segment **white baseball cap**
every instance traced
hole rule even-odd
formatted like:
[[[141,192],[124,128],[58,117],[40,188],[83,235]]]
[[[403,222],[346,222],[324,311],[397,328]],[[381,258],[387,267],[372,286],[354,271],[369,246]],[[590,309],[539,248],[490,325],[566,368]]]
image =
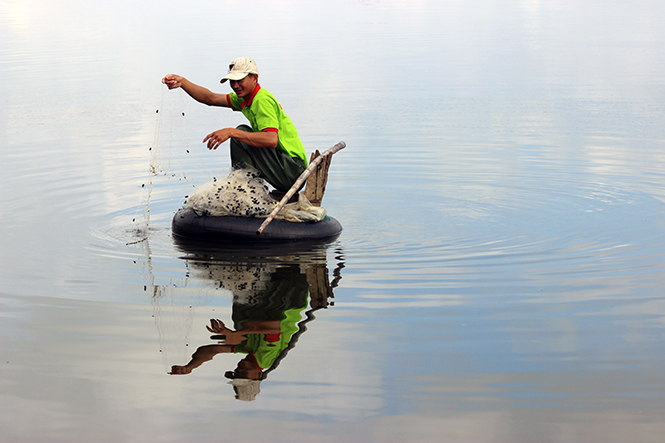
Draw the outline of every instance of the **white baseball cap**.
[[[223,83],[229,80],[241,80],[249,74],[259,74],[257,65],[254,60],[246,57],[238,57],[232,61],[232,62],[229,66],[228,74],[219,82]]]

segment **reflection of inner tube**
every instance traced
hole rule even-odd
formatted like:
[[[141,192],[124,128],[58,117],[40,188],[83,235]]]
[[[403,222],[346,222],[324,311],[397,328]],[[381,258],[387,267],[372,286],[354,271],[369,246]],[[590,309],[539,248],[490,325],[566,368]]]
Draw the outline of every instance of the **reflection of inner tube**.
[[[187,208],[181,208],[174,216],[172,224],[172,231],[177,236],[228,242],[266,242],[334,239],[342,232],[342,226],[336,219],[327,216],[321,222],[291,222],[284,220],[273,220],[259,236],[256,232],[263,222],[265,218],[253,218],[229,216],[198,216],[194,210]]]

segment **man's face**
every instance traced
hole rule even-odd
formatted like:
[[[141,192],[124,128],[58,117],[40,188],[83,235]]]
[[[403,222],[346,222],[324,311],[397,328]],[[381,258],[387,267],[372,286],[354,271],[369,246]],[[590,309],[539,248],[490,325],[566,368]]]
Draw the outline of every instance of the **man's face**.
[[[258,80],[256,75],[252,74],[249,74],[240,80],[230,80],[230,85],[231,87],[237,95],[239,97],[246,100],[250,97],[256,86]]]

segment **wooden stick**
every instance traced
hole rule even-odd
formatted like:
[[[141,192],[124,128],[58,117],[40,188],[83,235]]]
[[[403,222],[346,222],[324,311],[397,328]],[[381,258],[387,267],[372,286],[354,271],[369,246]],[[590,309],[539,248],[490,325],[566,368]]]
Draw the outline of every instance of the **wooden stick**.
[[[267,227],[277,214],[297,191],[303,183],[316,168],[321,161],[325,158],[332,155],[342,149],[346,147],[346,142],[341,141],[312,161],[307,169],[303,172],[267,218],[258,229],[256,233],[260,235],[266,227]]]
[[[317,167],[313,173],[307,179],[307,183],[305,187],[304,194],[312,205],[319,207],[321,206],[323,196],[324,196],[328,175],[328,171],[331,164],[332,156],[327,156]],[[312,155],[310,159],[310,163],[312,162],[321,155],[317,149]]]
[[[304,194],[311,203],[316,206],[320,206],[321,205],[316,203],[318,194],[318,185],[319,177],[321,174],[321,169],[325,167],[325,163],[323,164],[319,164],[314,172],[308,178],[304,190]],[[321,155],[318,149],[310,156],[310,164],[318,157]]]

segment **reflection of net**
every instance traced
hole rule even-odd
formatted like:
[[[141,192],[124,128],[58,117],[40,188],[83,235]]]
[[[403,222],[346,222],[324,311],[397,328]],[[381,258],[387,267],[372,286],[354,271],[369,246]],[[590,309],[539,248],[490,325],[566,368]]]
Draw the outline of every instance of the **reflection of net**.
[[[233,294],[234,302],[246,304],[250,304],[254,302],[254,294],[264,292],[271,279],[271,273],[274,272],[275,267],[267,263],[253,264],[234,263],[230,264],[197,262],[191,263],[192,269],[192,273],[198,278],[216,282],[220,288],[230,290]]]
[[[237,169],[224,177],[215,179],[197,188],[195,192],[189,197],[184,207],[193,209],[198,215],[223,216],[262,217],[267,217],[278,202],[271,197],[267,183],[259,176],[257,171],[246,169]],[[275,218],[296,222],[303,222],[320,221],[325,217],[327,212],[325,208],[313,206],[301,192],[298,202],[285,205]]]
[[[168,286],[159,286],[155,288],[155,295],[152,299],[153,313],[155,324],[159,333],[159,349],[165,369],[168,372],[170,365],[184,361],[187,361],[189,350],[187,344],[192,329],[193,313],[193,305],[182,304],[174,303],[173,288]]]

